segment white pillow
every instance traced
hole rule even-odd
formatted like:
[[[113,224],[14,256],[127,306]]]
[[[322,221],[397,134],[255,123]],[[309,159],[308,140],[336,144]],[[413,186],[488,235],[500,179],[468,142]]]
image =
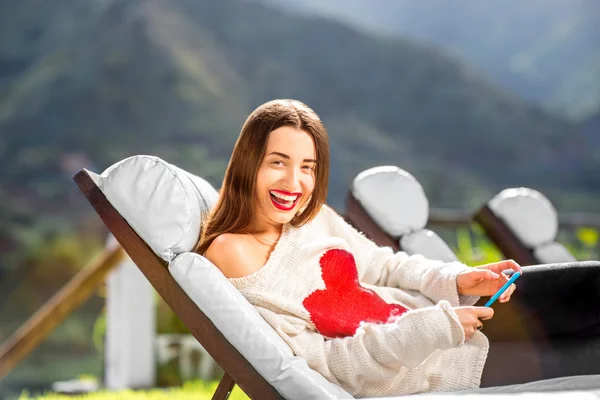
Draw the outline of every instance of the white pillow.
[[[511,230],[524,245],[529,248],[534,248],[542,244],[552,242],[556,237],[558,229],[558,219],[556,210],[548,199],[542,194],[536,190],[520,187],[522,188],[511,188],[503,190],[488,202],[489,207],[500,219],[504,221]]]
[[[577,261],[575,257],[561,244],[556,242],[552,242],[537,247],[533,250],[533,254],[536,259],[541,263],[554,263],[573,262]]]
[[[192,250],[198,241],[202,215],[213,207],[219,197],[217,191],[206,181],[166,162],[156,156],[139,155],[124,159],[108,168],[99,176],[98,185],[110,202],[138,234],[158,256],[167,261],[172,260],[177,254]]]
[[[428,200],[420,183],[409,173],[395,166],[382,166],[368,169],[358,174],[352,184],[352,194],[379,227],[392,236],[397,237],[402,236],[408,233],[425,227],[428,219]]]
[[[439,260],[445,262],[459,261],[457,257],[445,241],[440,238],[436,233],[428,229],[421,229],[421,230],[405,235],[400,238],[400,248],[409,254],[420,254],[428,259],[435,260]]]

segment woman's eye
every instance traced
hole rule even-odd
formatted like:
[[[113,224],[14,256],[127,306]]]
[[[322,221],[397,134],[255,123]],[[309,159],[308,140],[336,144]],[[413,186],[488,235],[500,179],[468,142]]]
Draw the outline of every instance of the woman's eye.
[[[310,171],[314,170],[314,167],[312,166],[303,166],[303,168]]]
[[[272,164],[277,165],[283,165],[283,162],[278,160],[277,161],[273,161]]]

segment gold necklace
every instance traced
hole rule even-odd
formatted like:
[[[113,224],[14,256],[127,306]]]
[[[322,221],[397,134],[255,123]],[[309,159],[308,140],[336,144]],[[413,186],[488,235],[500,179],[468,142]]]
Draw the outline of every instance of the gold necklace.
[[[264,238],[260,237],[250,233],[251,232],[245,232],[248,234],[253,237],[258,241],[263,243],[266,244],[272,245],[277,243],[279,239],[278,239],[274,241]]]

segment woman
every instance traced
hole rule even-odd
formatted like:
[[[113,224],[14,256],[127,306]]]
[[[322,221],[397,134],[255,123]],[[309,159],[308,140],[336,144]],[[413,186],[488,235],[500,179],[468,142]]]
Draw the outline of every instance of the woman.
[[[205,224],[197,250],[220,269],[289,345],[295,354],[306,359],[309,366],[356,397],[397,395],[433,391],[451,391],[477,387],[490,369],[494,372],[493,360],[488,359],[489,341],[481,331],[483,322],[494,316],[493,308],[473,306],[481,297],[493,295],[508,279],[502,271],[509,269],[521,271],[520,266],[511,260],[473,268],[457,263],[444,263],[379,247],[356,231],[326,205],[329,165],[329,150],[327,134],[318,116],[305,104],[292,100],[275,100],[258,107],[247,119],[236,144],[224,179],[219,200]],[[500,303],[508,302],[515,289],[514,283],[500,298]],[[527,281],[525,272],[520,281]]]

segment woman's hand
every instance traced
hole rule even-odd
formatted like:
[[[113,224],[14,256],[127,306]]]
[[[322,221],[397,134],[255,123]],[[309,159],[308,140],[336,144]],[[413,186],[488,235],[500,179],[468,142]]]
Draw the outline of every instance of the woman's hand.
[[[462,295],[473,296],[493,296],[510,278],[501,272],[510,269],[516,272],[522,272],[521,267],[514,260],[505,260],[499,262],[478,266],[467,270],[461,273],[457,277],[457,283],[458,293]],[[499,301],[502,303],[509,301],[510,297],[517,287],[514,283],[500,296]]]
[[[454,310],[458,317],[465,333],[465,341],[470,340],[476,331],[481,329],[483,326],[481,320],[488,320],[492,318],[494,314],[494,310],[490,307],[484,307],[464,306],[462,307],[455,307]]]

